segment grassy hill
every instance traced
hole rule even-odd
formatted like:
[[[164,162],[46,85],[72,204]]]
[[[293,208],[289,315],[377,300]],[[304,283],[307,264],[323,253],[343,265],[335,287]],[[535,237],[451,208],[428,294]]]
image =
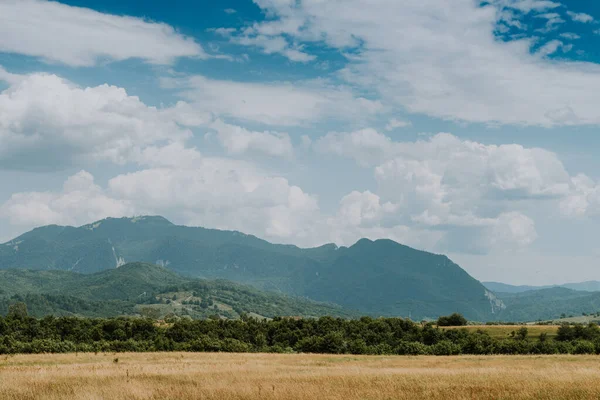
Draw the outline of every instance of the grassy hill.
[[[36,316],[53,315],[77,315],[94,317],[145,314],[163,318],[166,314],[187,315],[193,318],[204,318],[215,315],[228,318],[238,318],[243,312],[263,317],[286,316],[296,316],[313,317],[327,315],[346,317],[357,317],[358,313],[346,310],[337,305],[321,303],[302,298],[288,296],[281,294],[264,292],[254,288],[227,281],[210,281],[183,277],[164,267],[142,263],[130,263],[117,268],[88,275],[66,271],[0,270],[0,314],[6,314],[9,304],[19,300],[26,303],[31,314]]]
[[[432,318],[452,312],[461,312],[470,319],[483,320],[492,319],[501,305],[485,287],[446,257],[416,250],[388,240],[369,241],[365,239],[348,248],[339,248],[332,244],[310,249],[302,249],[295,246],[273,244],[252,236],[237,232],[178,226],[161,217],[107,219],[77,228],[52,226],[38,228],[0,246],[0,269],[29,269],[46,270],[55,269],[89,274],[117,267],[126,262],[144,262],[163,265],[170,270],[189,277],[209,279],[224,279],[252,285],[257,288],[339,304],[347,308],[356,309],[365,314],[388,316],[411,316],[415,318]],[[126,289],[110,288],[117,295]],[[137,286],[133,292],[141,292]]]

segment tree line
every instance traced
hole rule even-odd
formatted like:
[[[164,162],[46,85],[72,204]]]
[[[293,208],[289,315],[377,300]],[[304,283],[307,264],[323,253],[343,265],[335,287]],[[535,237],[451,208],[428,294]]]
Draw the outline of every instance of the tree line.
[[[600,354],[600,330],[597,325],[560,326],[556,339],[551,339],[543,334],[537,339],[531,339],[525,326],[509,337],[500,339],[492,337],[483,330],[471,331],[464,329],[441,329],[433,323],[423,324],[400,318],[373,318],[347,319],[328,317],[313,319],[276,318],[269,320],[259,320],[245,316],[238,320],[210,319],[202,320],[180,319],[170,323],[160,323],[149,318],[122,317],[112,318],[46,317],[39,319],[28,316],[25,307],[13,307],[7,317],[0,317],[0,354],[34,353],[187,351],[196,352],[289,352],[342,354],[419,355],[501,354]]]

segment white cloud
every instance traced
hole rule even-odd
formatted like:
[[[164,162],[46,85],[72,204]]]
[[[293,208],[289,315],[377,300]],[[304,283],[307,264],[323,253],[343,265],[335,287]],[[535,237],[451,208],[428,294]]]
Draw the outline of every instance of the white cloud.
[[[590,23],[594,21],[594,17],[588,14],[584,13],[578,13],[570,11],[566,11],[570,18],[571,17],[573,21],[584,23]]]
[[[550,32],[558,28],[558,25],[565,23],[565,20],[561,18],[560,14],[556,13],[546,13],[544,14],[540,14],[535,16],[535,18],[542,18],[547,20],[546,24],[544,29],[538,29],[539,32],[546,33]]]
[[[242,45],[259,47],[264,54],[281,54],[291,61],[298,62],[303,62],[305,63],[314,60],[316,56],[308,54],[296,47],[290,46],[286,39],[280,36],[271,37],[263,35],[251,36],[247,36],[232,37],[231,42]]]
[[[290,185],[286,179],[269,175],[248,163],[223,159],[206,158],[192,168],[154,168],[118,176],[109,181],[109,188],[115,197],[129,201],[142,209],[184,220],[191,224],[226,229],[234,229],[280,241],[287,239],[299,243],[315,243],[309,233],[312,228],[311,222],[318,211],[317,198],[303,192],[300,188]]]
[[[122,88],[106,85],[94,87],[81,88],[55,75],[43,74],[35,74],[23,76],[12,75],[9,87],[0,93],[0,164],[7,168],[18,169],[60,168],[65,166],[105,160],[122,164],[129,161],[147,146],[183,141],[191,136],[191,132],[179,124],[196,125],[204,121],[197,112],[191,113],[186,104],[180,102],[175,107],[160,109],[148,106],[135,96],[131,96]]]
[[[590,178],[582,174],[580,174],[572,178],[572,182],[574,189],[572,193],[561,202],[561,210],[565,215],[574,216],[595,216],[600,215],[600,183],[595,182]]]
[[[105,14],[86,8],[73,7],[52,1],[36,0],[5,0],[0,2],[0,14],[2,18],[0,25],[0,52],[17,53],[41,58],[49,62],[56,62],[74,66],[92,66],[104,60],[122,60],[132,58],[139,58],[154,64],[170,64],[178,57],[207,57],[201,46],[192,39],[182,35],[166,24],[146,21],[138,18]]]
[[[362,192],[354,191],[343,197],[340,203],[340,208],[337,217],[343,225],[352,226],[366,226],[379,223],[386,213],[394,213],[399,207],[395,204],[388,202],[382,205],[379,197],[369,191]]]
[[[353,84],[377,90],[385,101],[403,108],[407,111],[446,119],[472,122],[546,126],[600,124],[600,117],[593,105],[600,102],[600,66],[590,63],[547,60],[540,54],[531,54],[535,41],[526,38],[509,41],[498,40],[494,34],[498,21],[498,6],[479,6],[480,2],[468,0],[445,1],[439,0],[378,0],[376,6],[364,8],[364,2],[359,0],[325,2],[308,0],[294,1],[256,1],[271,17],[266,22],[257,24],[252,28],[259,33],[268,30],[271,36],[285,36],[301,44],[319,42],[338,49],[343,53],[351,49],[347,67],[339,75]],[[548,10],[559,6],[553,2],[512,2],[512,6],[525,12]],[[563,20],[558,13],[545,13],[551,28]]]
[[[588,215],[594,208],[600,210],[596,187],[593,182],[569,177],[555,154],[539,149],[527,149],[517,145],[495,146],[460,140],[452,135],[440,134],[426,140],[414,142],[396,142],[370,129],[349,134],[330,133],[313,145],[317,150],[351,157],[373,169],[377,187],[375,191],[352,191],[342,198],[337,212],[327,215],[320,211],[317,197],[307,193],[281,176],[267,172],[248,162],[203,156],[195,149],[176,142],[163,146],[148,146],[131,154],[132,160],[146,169],[114,176],[104,189],[95,184],[90,174],[82,172],[68,179],[61,191],[16,193],[0,209],[0,216],[15,226],[26,228],[49,223],[84,224],[102,217],[141,214],[159,214],[183,223],[246,232],[277,242],[289,242],[309,247],[332,241],[349,246],[360,238],[388,238],[426,250],[484,253],[490,250],[522,248],[531,244],[537,237],[534,221],[519,207],[525,202],[537,200],[560,201],[564,213]],[[252,147],[244,138],[239,151],[250,151]]]
[[[10,73],[7,71],[1,66],[0,67],[0,81],[2,81],[6,82],[10,84],[14,84],[17,83],[22,80],[22,76],[17,74]]]
[[[519,145],[488,145],[460,139],[448,134],[438,134],[428,139],[414,142],[397,142],[371,129],[348,133],[330,133],[316,141],[314,148],[318,151],[352,158],[361,165],[373,167],[377,186],[377,202],[397,205],[397,209],[380,221],[383,226],[405,226],[417,230],[441,233],[436,247],[442,250],[481,252],[494,248],[526,247],[537,238],[534,221],[525,214],[525,205],[544,200],[559,203],[573,196],[575,185],[556,154],[537,148],[525,148]],[[583,202],[581,195],[570,202]]]
[[[441,232],[428,230],[402,224],[397,214],[399,205],[388,202],[382,202],[379,196],[369,191],[362,192],[354,191],[341,198],[337,213],[327,219],[327,226],[318,229],[329,233],[329,240],[339,244],[351,245],[361,238],[368,238],[373,240],[385,238],[394,240],[404,244],[420,248],[432,249],[443,236]]]
[[[524,13],[529,13],[533,11],[538,12],[544,11],[560,7],[561,5],[560,3],[546,0],[497,0],[493,3],[499,7],[503,7],[515,9]]]
[[[387,131],[391,131],[397,128],[401,128],[410,126],[412,125],[410,121],[406,121],[393,118],[388,121],[388,122],[385,128]]]
[[[542,46],[538,49],[537,53],[543,56],[547,56],[556,53],[559,49],[563,49],[564,52],[565,47],[562,41],[558,40],[551,40]]]
[[[577,34],[569,32],[565,32],[560,34],[560,37],[571,40],[576,40],[581,38],[581,36]]]
[[[462,140],[450,134],[440,133],[428,139],[414,142],[398,142],[372,129],[366,129],[349,133],[330,133],[319,139],[315,145],[318,151],[352,158],[362,165],[378,166],[377,171],[383,173],[387,169],[394,170],[408,168],[412,170],[420,168],[438,177],[437,179],[456,184],[469,184],[481,188],[484,183],[488,190],[495,190],[519,197],[558,197],[569,193],[570,178],[562,163],[554,153],[538,148],[529,149],[516,144],[506,145],[488,145],[466,140]],[[408,175],[401,173],[406,179],[415,180],[414,171]]]
[[[242,154],[248,152],[257,152],[271,156],[282,157],[293,157],[293,148],[291,140],[287,133],[269,132],[257,132],[251,131],[239,126],[227,124],[220,120],[217,120],[209,126],[217,132],[217,137],[225,149],[231,154]]]
[[[314,147],[316,151],[324,153],[329,153],[352,158],[362,165],[377,164],[377,163],[390,158],[396,153],[396,144],[388,137],[378,133],[375,129],[368,128],[350,133],[344,133],[332,132],[318,139],[315,143]]]
[[[235,14],[237,11],[236,10],[231,8],[228,8],[224,10],[225,13],[230,14]]]
[[[107,196],[101,188],[95,184],[93,176],[84,170],[68,178],[60,192],[26,192],[13,194],[10,199],[0,206],[0,217],[7,219],[13,225],[25,229],[29,229],[42,225],[54,224],[65,225],[80,225],[110,216],[118,217],[134,214],[134,207],[126,201],[118,200]]]
[[[221,27],[219,28],[212,29],[208,29],[209,32],[213,32],[218,35],[224,37],[229,37],[238,30],[235,28],[227,28]]]
[[[162,83],[163,87],[179,89],[182,97],[190,101],[195,109],[202,112],[209,112],[218,117],[225,117],[277,126],[287,126],[304,125],[329,118],[363,120],[382,112],[384,108],[380,102],[354,96],[349,88],[331,85],[322,80],[295,82],[252,83],[209,79],[202,76],[191,76],[182,78],[163,78]]]
[[[316,56],[304,52],[302,46],[295,43],[291,43],[282,33],[291,34],[298,34],[302,28],[303,20],[292,18],[288,18],[284,20],[268,20],[259,24],[257,23],[244,29],[237,35],[231,37],[231,42],[241,45],[260,48],[264,54],[279,54],[294,62],[301,62],[305,63],[316,59]]]
[[[275,241],[315,244],[314,223],[319,212],[316,198],[302,191],[299,187],[290,185],[286,179],[270,175],[248,163],[225,159],[203,158],[192,165],[156,167],[120,175],[110,179],[107,188],[102,188],[94,183],[94,178],[84,170],[66,180],[61,191],[14,193],[10,199],[0,206],[0,218],[6,219],[15,227],[27,229],[46,224],[58,224],[81,225],[103,218],[147,214],[158,214],[194,225],[225,229],[234,229],[268,238]]]

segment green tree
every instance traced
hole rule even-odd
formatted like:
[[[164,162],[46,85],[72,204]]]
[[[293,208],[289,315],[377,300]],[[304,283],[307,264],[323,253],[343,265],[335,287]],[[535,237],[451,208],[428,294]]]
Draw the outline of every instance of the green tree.
[[[145,317],[150,319],[157,320],[160,318],[161,314],[160,309],[159,309],[155,307],[144,307],[140,309],[140,314]]]
[[[440,326],[463,326],[467,325],[468,321],[465,317],[458,313],[454,313],[448,316],[442,316],[438,318],[437,325]]]
[[[28,311],[26,303],[22,302],[17,302],[10,305],[8,311],[8,316],[10,317],[22,319],[27,317],[28,315]]]

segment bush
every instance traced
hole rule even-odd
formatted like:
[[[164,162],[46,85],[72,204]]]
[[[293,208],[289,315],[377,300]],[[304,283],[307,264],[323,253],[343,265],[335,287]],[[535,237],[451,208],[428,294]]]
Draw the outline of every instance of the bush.
[[[506,339],[498,341],[496,346],[495,353],[500,354],[512,355],[521,354],[529,354],[531,351],[531,345],[529,341],[524,340]]]
[[[444,356],[456,355],[461,354],[462,350],[460,346],[447,340],[443,340],[433,345],[431,350],[433,355]]]
[[[468,322],[466,318],[460,314],[458,313],[454,313],[448,316],[442,316],[438,318],[437,323],[438,326],[466,326]]]
[[[593,354],[597,351],[593,343],[589,341],[585,340],[579,340],[574,342],[574,347],[573,354]]]
[[[418,342],[406,342],[402,341],[394,350],[395,353],[401,355],[426,355],[431,354],[431,350],[430,346],[427,346],[422,343]]]

